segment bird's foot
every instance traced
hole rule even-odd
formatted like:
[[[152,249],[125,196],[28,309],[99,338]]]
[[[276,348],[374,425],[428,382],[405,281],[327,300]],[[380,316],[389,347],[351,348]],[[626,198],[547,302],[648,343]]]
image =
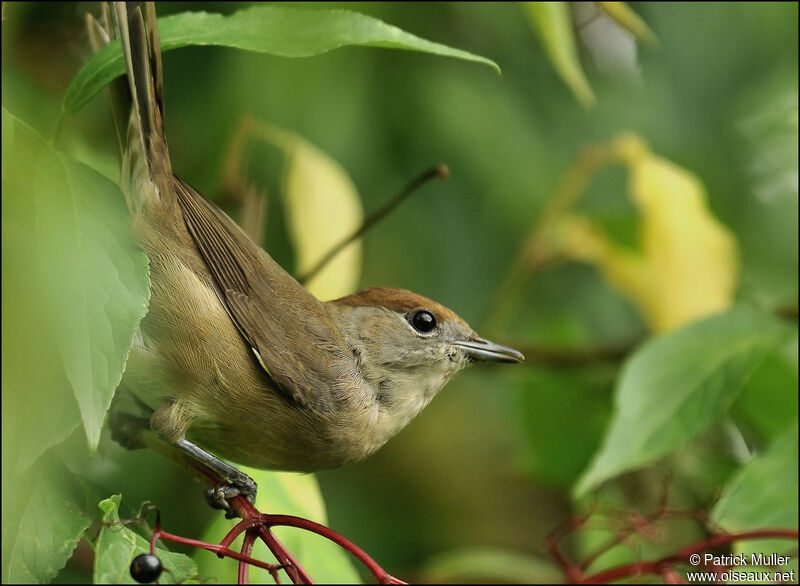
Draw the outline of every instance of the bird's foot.
[[[243,496],[252,504],[254,504],[257,491],[257,485],[255,481],[244,473],[238,471],[234,478],[229,478],[228,483],[214,488],[209,489],[205,492],[206,500],[212,508],[218,509],[226,511],[226,518],[234,518],[239,515],[232,509],[229,501],[238,496]]]

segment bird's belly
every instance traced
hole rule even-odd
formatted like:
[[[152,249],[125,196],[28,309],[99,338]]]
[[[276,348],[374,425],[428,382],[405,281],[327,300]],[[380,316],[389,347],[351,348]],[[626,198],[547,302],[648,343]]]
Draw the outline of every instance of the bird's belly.
[[[375,438],[372,430],[364,429],[362,434],[351,425],[352,413],[335,415],[321,415],[279,399],[282,404],[273,403],[266,409],[249,409],[232,408],[233,413],[223,421],[197,420],[188,430],[187,436],[216,455],[239,464],[256,468],[304,472],[311,472],[339,467],[346,464],[362,460],[381,447],[388,438]]]

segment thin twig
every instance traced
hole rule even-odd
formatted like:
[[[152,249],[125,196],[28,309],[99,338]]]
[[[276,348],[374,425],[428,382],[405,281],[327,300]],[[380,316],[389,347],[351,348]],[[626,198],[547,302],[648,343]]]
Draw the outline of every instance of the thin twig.
[[[359,228],[336,245],[309,270],[296,278],[303,285],[312,278],[342,250],[348,245],[360,237],[392,211],[415,191],[430,180],[437,177],[443,179],[449,178],[449,170],[446,165],[442,164],[425,171],[414,179],[400,192],[380,208],[367,217]]]
[[[654,561],[640,562],[619,566],[598,573],[578,581],[581,584],[601,584],[627,577],[649,574],[662,575],[663,570],[671,564],[678,562],[686,563],[691,555],[740,541],[759,539],[777,539],[798,540],[798,531],[785,529],[765,529],[752,531],[719,535],[695,542],[675,553]]]
[[[160,539],[171,541],[185,545],[202,549],[213,552],[220,557],[229,557],[239,561],[243,561],[271,572],[281,566],[272,565],[257,559],[242,555],[241,553],[223,546],[189,538],[169,533],[162,530],[156,530],[151,538],[151,551],[155,552],[155,543]]]
[[[533,273],[554,262],[561,260],[557,251],[553,251],[547,242],[551,229],[557,225],[558,221],[572,211],[587,187],[595,172],[604,166],[617,161],[619,157],[612,147],[601,145],[592,145],[584,148],[562,178],[555,192],[522,244],[504,282],[500,286],[487,312],[486,322],[494,329],[500,329],[505,322],[521,294],[525,284]]]

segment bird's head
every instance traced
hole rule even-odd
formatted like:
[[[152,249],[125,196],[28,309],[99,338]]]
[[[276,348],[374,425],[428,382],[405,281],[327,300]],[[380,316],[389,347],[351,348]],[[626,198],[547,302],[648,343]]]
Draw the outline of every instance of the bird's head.
[[[451,310],[425,297],[405,290],[386,288],[373,288],[331,302],[344,336],[354,356],[360,372],[374,390],[378,403],[401,427],[421,410],[446,383],[452,375],[474,361],[518,363],[524,360],[523,355],[514,349],[490,342],[478,336],[467,323]]]

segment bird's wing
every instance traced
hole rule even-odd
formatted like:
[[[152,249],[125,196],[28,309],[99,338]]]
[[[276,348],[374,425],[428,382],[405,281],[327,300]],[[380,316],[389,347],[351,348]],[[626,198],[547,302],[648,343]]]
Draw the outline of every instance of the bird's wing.
[[[174,189],[188,230],[211,273],[219,297],[245,342],[249,345],[258,363],[286,397],[309,408],[322,412],[334,409],[335,397],[331,382],[343,375],[335,369],[343,364],[344,342],[338,330],[331,323],[322,303],[309,293],[246,235],[229,217],[180,179],[174,178]]]

